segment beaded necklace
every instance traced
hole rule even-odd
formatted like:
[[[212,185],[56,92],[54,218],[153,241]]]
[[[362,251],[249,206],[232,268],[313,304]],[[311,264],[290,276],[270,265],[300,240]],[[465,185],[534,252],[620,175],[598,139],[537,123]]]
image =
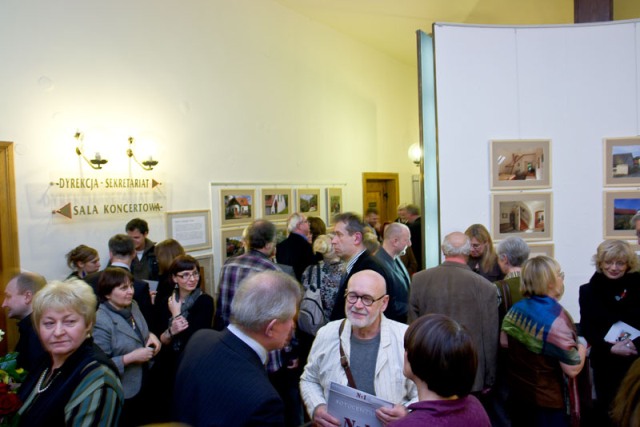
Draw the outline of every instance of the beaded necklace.
[[[40,377],[40,378],[37,384],[36,389],[37,394],[39,394],[47,390],[51,385],[55,379],[62,372],[59,370],[53,375],[52,376],[44,387],[45,388],[41,388],[49,370],[49,368],[46,368],[45,370]]]

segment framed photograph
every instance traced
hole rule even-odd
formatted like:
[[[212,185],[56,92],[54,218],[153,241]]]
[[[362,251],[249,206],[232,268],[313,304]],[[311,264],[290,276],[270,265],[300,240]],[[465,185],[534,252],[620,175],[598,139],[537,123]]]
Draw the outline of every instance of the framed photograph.
[[[212,247],[211,234],[211,215],[209,210],[195,210],[193,211],[167,212],[166,216],[167,238],[171,238],[177,240],[187,252],[204,249],[209,249]]]
[[[554,243],[530,243],[528,245],[530,249],[530,254],[529,258],[531,258],[542,255],[548,256],[554,258]]]
[[[492,194],[492,229],[494,240],[500,240],[514,235],[529,241],[552,239],[552,198],[551,193],[543,192],[534,192],[524,193],[517,193]]]
[[[640,186],[640,137],[629,137],[627,138],[609,138],[604,140],[604,186]]]
[[[222,247],[221,252],[222,258],[222,262],[231,257],[240,255],[244,253],[243,240],[243,234],[244,228],[236,228],[223,230],[222,229],[221,238]]]
[[[492,140],[490,147],[490,163],[491,189],[496,190],[551,188],[550,140]]]
[[[636,240],[636,235],[635,228],[630,224],[630,220],[640,209],[640,191],[609,191],[604,193],[604,239]]]
[[[214,268],[213,254],[208,254],[194,257],[199,262],[201,269],[201,289],[210,295],[214,295]]]
[[[294,211],[291,203],[293,202],[291,189],[262,189],[262,197],[263,217],[271,221],[275,221],[285,219]]]
[[[288,237],[287,223],[276,223],[276,243],[280,243]]]
[[[338,214],[342,213],[343,209],[342,204],[342,188],[327,188],[327,199],[328,203],[327,204],[329,211],[328,219],[330,219],[334,216]]]
[[[254,208],[255,190],[251,189],[226,189],[221,191],[221,222],[223,226],[228,225],[249,224],[254,218],[255,213]]]
[[[321,216],[320,195],[320,189],[297,189],[298,211],[305,214],[307,217],[312,216]]]

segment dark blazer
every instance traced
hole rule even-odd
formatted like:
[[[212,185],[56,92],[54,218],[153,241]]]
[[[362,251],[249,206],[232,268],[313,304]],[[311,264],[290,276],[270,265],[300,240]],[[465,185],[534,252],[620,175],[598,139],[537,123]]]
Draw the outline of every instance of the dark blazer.
[[[345,318],[345,293],[349,279],[357,272],[365,270],[372,270],[377,272],[382,275],[387,285],[387,294],[390,296],[387,308],[384,313],[386,317],[400,322],[402,318],[396,311],[395,306],[395,289],[391,286],[389,286],[390,282],[386,269],[367,250],[360,255],[354,264],[351,270],[343,280],[338,291],[335,304],[331,316],[330,320],[337,320]]]
[[[400,258],[395,259],[390,256],[382,246],[376,253],[375,257],[380,264],[386,269],[388,276],[387,286],[393,289],[393,293],[395,296],[395,313],[400,317],[402,322],[406,323],[407,319],[410,279],[409,274]]]
[[[14,351],[18,352],[17,362],[17,366],[24,369],[28,372],[31,372],[38,364],[39,359],[45,355],[46,353],[34,328],[32,321],[32,314],[28,315],[17,323],[20,335]]]
[[[266,370],[257,353],[227,329],[223,331],[201,330],[193,335],[185,350],[177,372],[173,404],[174,420],[194,426],[245,427],[285,426],[284,405],[280,397],[269,381]]]
[[[137,303],[148,325],[152,323],[153,317],[153,306],[151,300],[149,284],[143,280],[134,279],[134,299]],[[97,296],[97,287],[100,276],[104,269],[86,276],[83,280],[91,286],[96,294]],[[130,270],[121,266],[114,266],[110,265],[110,267],[119,268]]]
[[[301,235],[291,232],[288,237],[276,246],[276,259],[279,265],[280,264],[292,266],[295,274],[296,279],[300,282],[303,273],[307,266],[315,263],[315,260],[311,244]]]

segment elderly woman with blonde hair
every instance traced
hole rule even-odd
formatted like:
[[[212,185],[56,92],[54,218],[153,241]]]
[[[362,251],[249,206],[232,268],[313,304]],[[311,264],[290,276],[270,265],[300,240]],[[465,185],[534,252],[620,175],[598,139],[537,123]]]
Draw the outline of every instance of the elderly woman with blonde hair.
[[[523,264],[521,276],[521,288],[523,299],[513,305],[504,318],[500,340],[503,347],[508,347],[508,360],[507,367],[510,389],[509,399],[513,425],[522,426],[569,426],[570,417],[566,410],[570,403],[565,399],[568,394],[567,381],[576,377],[583,368],[586,357],[586,347],[578,342],[577,332],[571,317],[558,301],[564,293],[564,275],[559,264],[552,258],[545,256],[539,256],[528,260]]]
[[[609,423],[608,415],[609,407],[622,380],[632,364],[638,357],[638,349],[640,345],[640,337],[631,340],[624,332],[629,326],[640,330],[640,266],[637,256],[628,242],[617,240],[606,240],[599,245],[594,260],[596,271],[587,284],[581,286],[579,299],[581,319],[580,323],[582,334],[591,346],[590,359],[593,372],[596,395],[596,416],[600,417],[597,421],[601,426]],[[606,337],[615,325],[622,333],[611,339]]]
[[[92,288],[81,280],[60,282],[51,282],[35,294],[33,301],[33,320],[43,346],[50,356],[31,372],[20,388],[19,397],[24,404],[18,412],[20,426],[117,426],[123,402],[123,391],[116,367],[100,348],[94,344],[90,334],[96,319],[96,297]]]

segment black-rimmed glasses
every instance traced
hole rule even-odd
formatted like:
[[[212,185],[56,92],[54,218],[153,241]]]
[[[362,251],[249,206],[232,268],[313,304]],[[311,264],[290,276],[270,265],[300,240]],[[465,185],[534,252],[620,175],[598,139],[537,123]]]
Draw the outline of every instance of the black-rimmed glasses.
[[[383,295],[376,299],[369,295],[358,295],[353,292],[346,292],[345,297],[348,303],[353,304],[357,303],[357,300],[360,299],[363,305],[367,306],[371,306],[375,302],[380,300],[387,295]]]

